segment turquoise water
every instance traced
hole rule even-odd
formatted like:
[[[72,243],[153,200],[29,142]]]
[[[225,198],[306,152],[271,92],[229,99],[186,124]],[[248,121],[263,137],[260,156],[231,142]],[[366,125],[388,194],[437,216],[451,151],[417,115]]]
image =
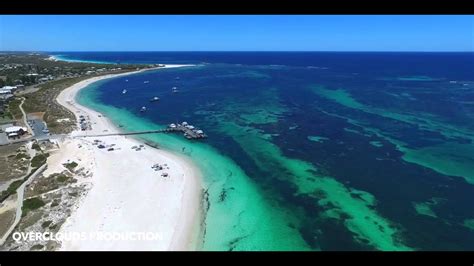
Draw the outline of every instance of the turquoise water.
[[[474,200],[473,171],[474,109],[469,104],[473,87],[449,83],[455,74],[415,64],[398,69],[391,64],[386,73],[374,74],[376,67],[362,64],[349,71],[334,65],[330,68],[283,65],[210,64],[202,66],[160,70],[107,80],[91,85],[79,94],[79,102],[103,113],[126,130],[154,129],[178,121],[187,121],[203,129],[210,137],[202,141],[189,141],[178,135],[144,135],[145,140],[157,143],[162,147],[191,158],[203,172],[203,184],[206,192],[202,202],[204,212],[202,249],[207,250],[470,250],[474,248],[473,218],[474,210],[470,203]],[[154,95],[161,98],[156,104],[148,102]],[[172,86],[178,86],[180,93],[171,93]],[[146,113],[138,112],[143,104],[148,108]],[[129,90],[125,96],[120,93],[123,89]],[[468,83],[469,73],[462,77]],[[387,80],[383,77],[401,77]]]
[[[205,231],[201,248],[205,250],[309,250],[308,246],[296,231],[296,220],[287,219],[290,215],[263,197],[259,189],[236,163],[209,145],[198,143],[192,143],[181,137],[162,134],[143,136],[144,140],[154,142],[167,149],[188,156],[196,163],[203,173],[206,196],[203,200],[203,208],[205,212],[205,219],[202,225]],[[123,125],[123,130],[128,131],[156,129],[159,125],[143,118],[138,117],[124,109],[119,109],[114,107],[101,104],[97,101],[97,91],[106,80],[91,85],[80,92],[77,99],[80,104],[90,107],[104,114],[116,124]]]

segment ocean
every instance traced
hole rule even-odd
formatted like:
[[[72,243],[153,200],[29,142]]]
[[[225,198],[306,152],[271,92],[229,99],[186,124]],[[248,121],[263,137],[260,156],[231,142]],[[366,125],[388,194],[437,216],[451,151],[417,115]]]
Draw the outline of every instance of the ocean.
[[[79,102],[103,113],[126,130],[155,129],[172,123],[186,121],[204,130],[209,137],[204,140],[190,141],[179,135],[164,134],[142,135],[144,139],[191,158],[204,174],[205,196],[202,203],[205,214],[202,250],[474,250],[474,89],[474,53],[446,53],[258,52],[62,52],[52,54],[63,60],[121,63],[155,63],[196,64],[196,66],[152,71],[101,81],[86,88],[77,96]],[[160,102],[149,102],[155,96],[160,98]],[[179,93],[172,93],[171,87],[178,87]],[[147,112],[139,112],[142,106],[147,106]],[[120,93],[127,88],[127,94]]]

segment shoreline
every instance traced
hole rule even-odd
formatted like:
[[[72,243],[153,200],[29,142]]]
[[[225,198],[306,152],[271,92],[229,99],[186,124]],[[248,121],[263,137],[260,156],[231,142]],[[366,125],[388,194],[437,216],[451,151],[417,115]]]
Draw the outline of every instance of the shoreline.
[[[78,154],[77,150],[82,148],[80,162],[87,162],[85,166],[90,168],[91,178],[81,182],[88,182],[92,185],[86,196],[78,203],[71,215],[60,229],[60,233],[135,232],[154,232],[160,235],[159,240],[122,240],[118,241],[70,240],[63,241],[60,250],[196,250],[198,243],[202,186],[200,170],[188,159],[168,151],[154,148],[135,138],[123,136],[111,136],[96,138],[107,144],[114,143],[114,151],[100,150],[92,142],[92,138],[79,138],[74,136],[110,132],[120,132],[120,129],[102,114],[76,102],[75,97],[80,90],[97,81],[163,68],[180,67],[192,65],[167,65],[163,67],[95,77],[77,83],[63,90],[57,97],[57,102],[75,114],[77,119],[81,114],[89,119],[92,129],[86,131],[74,130],[62,144],[58,156],[52,156],[51,160],[59,160]],[[168,169],[157,172],[150,168],[155,163],[166,164]],[[144,145],[141,151],[135,151],[130,147]],[[163,178],[160,174],[166,171],[170,176]]]
[[[58,61],[62,62],[79,63],[100,64],[103,64],[118,65],[117,63],[102,61],[89,61],[85,60],[67,59],[61,58],[60,55],[49,55],[49,57],[44,60],[54,61],[58,62]]]

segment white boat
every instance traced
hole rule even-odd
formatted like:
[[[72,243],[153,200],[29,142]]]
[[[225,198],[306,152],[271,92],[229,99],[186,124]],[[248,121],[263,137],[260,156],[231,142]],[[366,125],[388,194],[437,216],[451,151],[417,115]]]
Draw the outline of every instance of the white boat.
[[[150,82],[148,81],[144,81],[145,82],[142,82],[146,84]]]
[[[122,92],[122,94],[126,94],[127,92],[127,90],[125,88]]]
[[[146,111],[146,107],[144,106],[143,106],[140,111],[141,112],[145,112]]]
[[[161,98],[154,96],[156,97],[154,97],[151,99],[149,100],[152,102],[161,100],[159,99]]]
[[[172,90],[173,93],[179,92],[178,91],[177,87],[173,87]]]

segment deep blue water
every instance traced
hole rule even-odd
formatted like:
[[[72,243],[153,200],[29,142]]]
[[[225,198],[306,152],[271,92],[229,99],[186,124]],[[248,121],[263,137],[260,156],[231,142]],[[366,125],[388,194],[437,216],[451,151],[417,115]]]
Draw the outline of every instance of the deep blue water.
[[[212,219],[227,216],[224,206],[248,196],[240,185],[231,184],[233,178],[246,178],[254,185],[266,204],[279,213],[273,216],[275,227],[265,229],[267,235],[286,234],[291,241],[277,239],[270,248],[255,222],[242,225],[249,212],[254,216],[266,207],[257,210],[251,206],[244,207],[235,220],[229,219],[218,228],[208,227],[208,249],[276,249],[355,250],[402,250],[407,249],[430,250],[474,250],[474,90],[474,53],[386,53],[196,52],[126,52],[98,53],[60,53],[63,59],[128,63],[193,63],[199,66],[153,71],[106,81],[88,91],[89,99],[103,105],[127,110],[138,119],[145,119],[159,125],[186,120],[204,129],[210,137],[201,143],[177,142],[169,148],[182,151],[192,150],[202,165],[225,166],[205,147],[211,147],[240,167],[244,174],[230,169],[216,191],[210,190]],[[227,227],[237,233],[228,239],[223,236],[218,246],[212,234]],[[155,96],[161,97],[160,103],[150,103],[149,99]],[[149,110],[143,114],[138,111],[144,104]],[[181,92],[174,94],[170,91],[176,85]],[[125,88],[129,91],[125,96],[120,93]]]
[[[251,65],[275,65],[328,67],[336,71],[364,73],[368,75],[373,74],[420,75],[428,73],[432,75],[456,79],[466,79],[472,76],[474,61],[474,53],[445,53],[395,52],[58,52],[50,54],[59,56],[64,59],[71,59],[89,61],[97,61],[115,63],[143,63],[186,64],[219,63]]]

